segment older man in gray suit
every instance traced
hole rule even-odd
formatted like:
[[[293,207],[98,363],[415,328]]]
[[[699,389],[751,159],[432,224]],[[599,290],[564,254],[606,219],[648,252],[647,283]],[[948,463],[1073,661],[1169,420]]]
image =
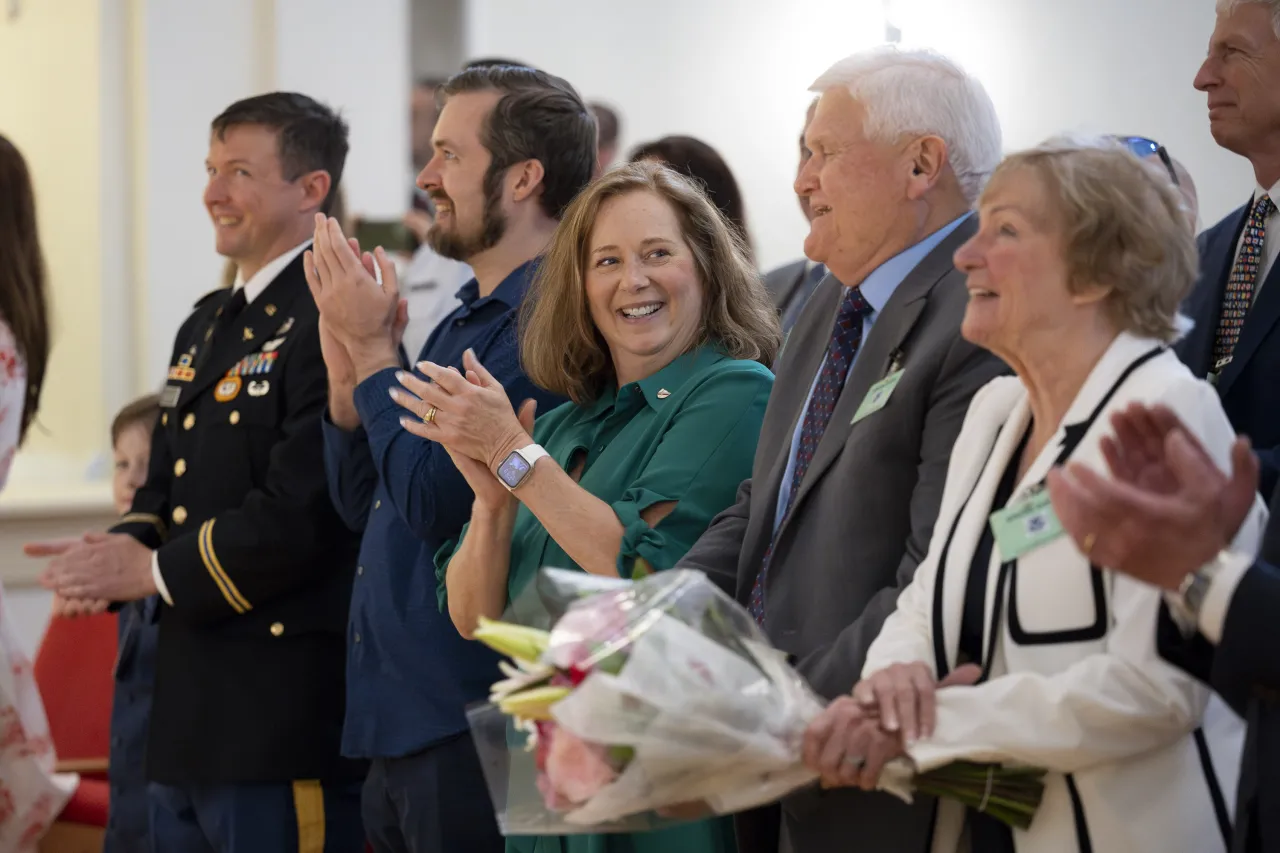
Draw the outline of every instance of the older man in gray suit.
[[[805,253],[831,270],[799,319],[782,353],[750,480],[742,483],[736,504],[717,518],[680,565],[703,570],[733,590],[818,693],[829,699],[850,691],[858,679],[867,649],[925,554],[941,498],[950,453],[974,391],[1008,368],[961,338],[960,326],[967,299],[964,276],[953,267],[952,253],[977,229],[969,210],[1001,153],[1000,128],[993,105],[981,85],[950,61],[930,52],[881,48],[841,60],[814,83],[820,102],[805,138],[812,155],[797,178],[796,192],[808,196],[814,213]],[[775,807],[739,815],[739,844],[742,851],[821,853],[834,850],[920,851],[926,843],[932,804],[921,799],[911,807],[882,793],[806,790],[784,800],[780,820]]]

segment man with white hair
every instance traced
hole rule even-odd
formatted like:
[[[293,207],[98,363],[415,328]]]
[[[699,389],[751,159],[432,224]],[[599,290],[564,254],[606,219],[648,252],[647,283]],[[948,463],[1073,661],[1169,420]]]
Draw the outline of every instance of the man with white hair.
[[[1280,194],[1280,0],[1218,0],[1216,24],[1206,57],[1193,84],[1206,94],[1211,134],[1220,146],[1249,160],[1257,183],[1247,202],[1199,236],[1202,272],[1183,311],[1195,321],[1195,329],[1176,346],[1180,356],[1198,376],[1207,377],[1217,386],[1226,414],[1237,431],[1250,437],[1261,462],[1261,494],[1269,498],[1280,479],[1280,391],[1275,379],[1280,370],[1280,335],[1273,333],[1280,322],[1280,219],[1277,215]]]
[[[967,301],[964,276],[953,266],[952,253],[977,230],[970,209],[1001,154],[1001,133],[995,109],[981,84],[944,57],[930,52],[881,48],[845,58],[820,77],[812,88],[821,95],[805,141],[812,154],[796,179],[796,193],[807,196],[814,213],[804,253],[830,270],[798,320],[782,355],[750,478],[742,484],[736,504],[717,518],[680,565],[703,570],[732,591],[818,693],[829,699],[849,692],[859,679],[865,654],[927,550],[953,446],[973,392],[1008,368],[960,337],[960,325]],[[932,804],[923,797],[912,807],[881,793],[810,790],[793,795],[777,806],[738,816],[740,850],[822,853],[833,850],[920,851],[927,840]]]

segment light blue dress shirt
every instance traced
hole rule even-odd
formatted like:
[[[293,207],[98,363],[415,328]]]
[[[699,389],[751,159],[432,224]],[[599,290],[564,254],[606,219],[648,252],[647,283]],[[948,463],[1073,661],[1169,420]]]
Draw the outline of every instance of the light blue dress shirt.
[[[866,277],[861,286],[862,295],[873,310],[863,319],[863,342],[868,337],[878,315],[900,284],[930,252],[972,214],[966,214],[949,223],[921,241],[888,260]],[[787,464],[781,483],[775,510],[774,534],[780,526],[786,511],[786,496],[791,488],[805,415],[821,372],[821,366],[811,384],[806,400],[794,428]],[[851,370],[861,351],[860,345],[849,365]]]

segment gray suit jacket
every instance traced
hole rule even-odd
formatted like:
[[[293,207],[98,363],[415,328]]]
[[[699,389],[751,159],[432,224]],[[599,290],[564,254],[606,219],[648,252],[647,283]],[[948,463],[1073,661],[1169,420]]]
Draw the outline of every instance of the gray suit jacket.
[[[999,359],[961,339],[959,330],[967,299],[963,275],[952,266],[952,253],[977,230],[972,217],[939,244],[899,285],[868,334],[790,512],[779,529],[765,594],[766,632],[819,694],[830,699],[850,691],[860,675],[866,652],[928,548],[943,489],[949,458],[972,395],[992,378],[1009,370]],[[815,374],[820,370],[843,287],[830,276],[819,286],[800,318],[779,361],[778,373],[765,416],[751,478],[740,486],[736,504],[717,517],[679,565],[704,571],[746,604],[772,534],[774,516],[794,430]],[[927,842],[932,804],[920,798],[911,808],[886,794],[810,789],[784,800],[783,836],[788,850],[811,853],[850,848],[919,852]],[[853,415],[873,384],[883,378],[897,355],[905,373],[884,408],[851,426]],[[740,850],[772,851],[776,845],[756,846],[761,829],[739,824]]]
[[[764,276],[765,285],[779,311],[784,311],[789,303],[791,298],[802,281],[806,270],[807,260],[803,257],[773,269]]]

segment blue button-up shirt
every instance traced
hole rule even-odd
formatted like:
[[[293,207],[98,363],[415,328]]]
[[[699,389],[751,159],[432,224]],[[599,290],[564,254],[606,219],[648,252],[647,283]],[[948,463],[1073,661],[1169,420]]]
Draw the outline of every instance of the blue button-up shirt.
[[[354,393],[362,428],[347,433],[325,418],[326,465],[333,502],[347,525],[364,533],[353,591],[348,629],[347,700],[342,749],[345,756],[362,758],[406,756],[467,729],[464,707],[487,696],[489,686],[500,677],[496,656],[479,644],[464,640],[437,604],[434,554],[443,542],[457,537],[470,515],[472,492],[442,446],[405,432],[398,421],[405,411],[388,396],[398,384],[392,367],[363,380]],[[531,261],[513,271],[491,295],[482,298],[474,279],[457,292],[461,303],[429,336],[419,359],[461,369],[463,354],[468,347],[503,385],[515,405],[532,396],[543,413],[564,401],[534,387],[521,371],[515,327],[519,307],[537,265]]]
[[[861,293],[872,310],[863,320],[863,341],[869,336],[876,318],[897,288],[924,258],[972,214],[965,214],[877,267],[861,284]],[[773,530],[775,534],[781,525],[786,512],[786,496],[791,488],[805,415],[821,372],[821,366],[812,382],[803,408],[794,429],[787,465],[781,483],[776,507]],[[850,371],[863,348],[859,347],[850,363]]]

